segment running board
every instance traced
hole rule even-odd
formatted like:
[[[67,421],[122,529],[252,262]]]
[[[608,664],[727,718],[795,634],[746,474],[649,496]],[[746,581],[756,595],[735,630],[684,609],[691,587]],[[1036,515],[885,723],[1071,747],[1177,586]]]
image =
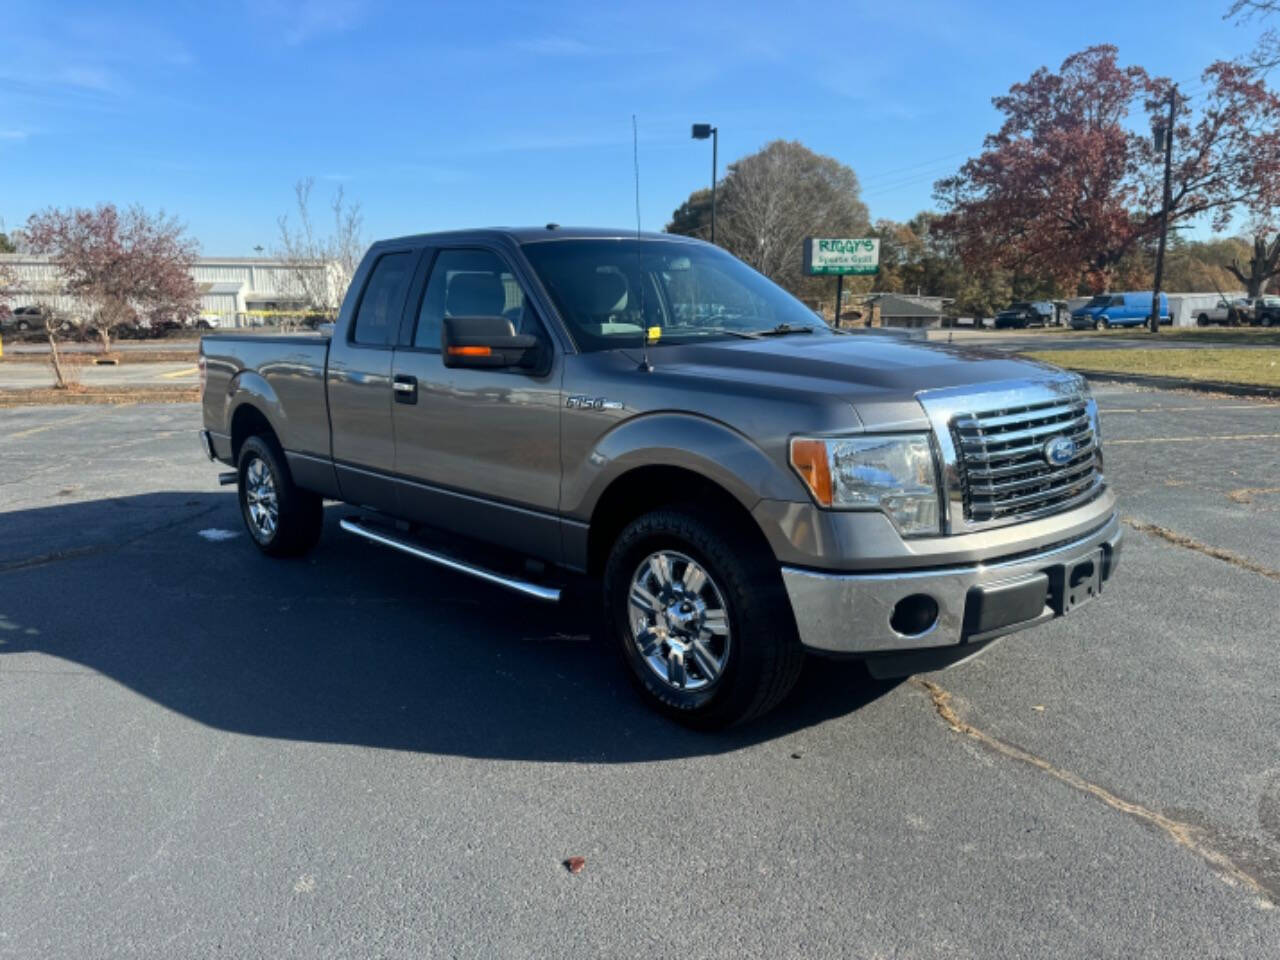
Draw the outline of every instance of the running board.
[[[238,484],[238,471],[226,471],[218,474],[218,483],[223,486]]]
[[[560,590],[497,573],[406,541],[375,530],[355,520],[343,519],[339,522],[341,529],[371,541],[400,551],[424,560],[545,602],[559,602]]]

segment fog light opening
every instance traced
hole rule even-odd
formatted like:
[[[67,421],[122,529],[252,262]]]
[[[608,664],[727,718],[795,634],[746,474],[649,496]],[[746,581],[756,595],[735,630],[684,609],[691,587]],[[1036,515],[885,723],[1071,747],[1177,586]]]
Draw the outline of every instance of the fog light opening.
[[[936,600],[928,595],[916,594],[904,598],[895,605],[890,621],[890,627],[898,634],[909,637],[919,636],[931,630],[937,624],[939,609]]]

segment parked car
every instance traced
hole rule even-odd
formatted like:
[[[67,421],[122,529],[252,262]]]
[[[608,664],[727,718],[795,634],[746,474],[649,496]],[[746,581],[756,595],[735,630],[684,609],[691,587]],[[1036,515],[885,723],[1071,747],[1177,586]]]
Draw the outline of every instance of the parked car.
[[[1229,300],[1225,298],[1220,298],[1214,307],[1201,310],[1197,315],[1197,326],[1220,325],[1238,326],[1244,323],[1252,323],[1254,314],[1253,302],[1246,298],[1236,298]]]
[[[1252,322],[1259,326],[1280,326],[1280,296],[1264,296],[1254,299],[1253,304]]]
[[[994,324],[996,329],[1009,328],[1026,328],[1030,326],[1045,326],[1052,322],[1054,317],[1054,305],[1047,301],[1034,302],[1026,301],[1015,301],[1008,307],[996,314]]]
[[[1117,569],[1122,537],[1115,497],[1103,473],[1096,405],[1083,378],[1046,365],[868,330],[832,330],[800,302],[730,254],[694,238],[620,231],[529,228],[420,235],[375,243],[356,271],[331,336],[206,335],[200,342],[204,451],[229,466],[248,536],[268,556],[303,555],[321,536],[324,498],[350,503],[338,526],[351,534],[537,600],[555,602],[570,584],[598,585],[605,633],[649,704],[694,726],[719,727],[762,714],[782,699],[796,681],[804,652],[864,659],[876,676],[901,676],[966,659],[992,640],[1067,613],[1098,596]]]
[[[1104,294],[1096,296],[1086,304],[1072,312],[1071,325],[1073,329],[1106,329],[1113,327],[1143,326],[1149,322],[1153,298],[1153,291]],[[1171,322],[1167,296],[1161,292],[1159,324],[1165,325]]]
[[[21,332],[39,330],[44,328],[44,307],[36,305],[24,305],[13,308],[4,319],[4,329]]]

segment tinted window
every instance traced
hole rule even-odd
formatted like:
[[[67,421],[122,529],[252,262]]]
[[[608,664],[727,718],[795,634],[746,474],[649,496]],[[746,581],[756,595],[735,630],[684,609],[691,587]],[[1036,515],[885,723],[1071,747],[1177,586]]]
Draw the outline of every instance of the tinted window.
[[[581,350],[590,351],[635,346],[644,330],[653,343],[667,344],[733,337],[753,337],[787,328],[805,328],[823,336],[832,333],[822,320],[795,298],[733,256],[717,248],[680,241],[644,240],[566,240],[525,244],[524,251],[555,302]]]
[[[1123,296],[1113,296],[1110,302],[1112,306],[1123,306],[1125,301]]]
[[[540,327],[514,275],[497,255],[487,250],[442,250],[436,258],[420,308],[413,343],[415,347],[440,351],[444,317],[463,316],[503,316],[510,320],[515,333],[540,335]]]
[[[357,311],[352,338],[355,343],[366,345],[388,345],[394,340],[413,264],[413,255],[405,252],[383,255],[377,262],[367,283]]]

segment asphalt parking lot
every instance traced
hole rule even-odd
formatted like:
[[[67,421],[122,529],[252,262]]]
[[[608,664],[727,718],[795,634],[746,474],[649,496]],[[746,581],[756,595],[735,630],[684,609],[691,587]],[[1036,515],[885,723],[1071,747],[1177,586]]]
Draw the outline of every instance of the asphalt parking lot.
[[[1100,384],[1107,471],[1130,521],[1121,572],[1101,600],[947,671],[903,683],[874,683],[856,663],[812,663],[793,698],[763,721],[725,736],[690,733],[646,711],[579,611],[544,608],[342,535],[334,505],[322,545],[304,562],[268,561],[244,539],[233,496],[197,450],[195,405],[0,409],[0,956],[320,956],[1277,957],[1280,945],[1280,405]],[[577,876],[561,865],[571,855],[587,858]]]

